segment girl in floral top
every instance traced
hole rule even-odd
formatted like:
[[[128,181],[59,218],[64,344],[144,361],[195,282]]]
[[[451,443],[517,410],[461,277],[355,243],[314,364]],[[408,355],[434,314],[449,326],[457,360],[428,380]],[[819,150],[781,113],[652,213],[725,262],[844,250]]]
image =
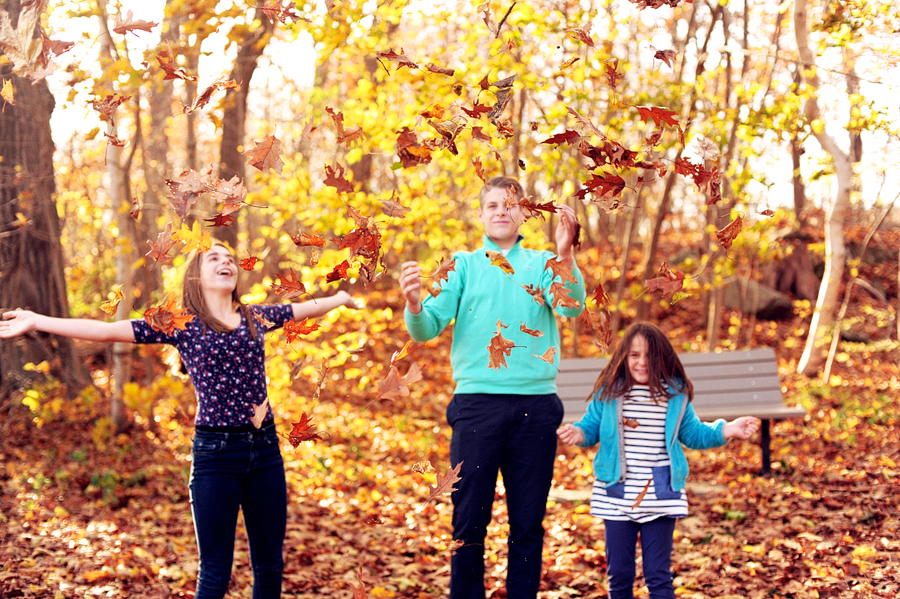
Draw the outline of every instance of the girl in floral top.
[[[176,346],[195,388],[197,402],[190,482],[191,505],[199,551],[199,572],[195,599],[221,599],[226,593],[231,575],[236,523],[239,510],[243,511],[254,575],[252,599],[280,598],[283,566],[283,544],[286,528],[287,502],[285,473],[271,409],[268,405],[264,361],[264,334],[289,320],[319,317],[338,307],[360,308],[360,304],[344,291],[325,298],[298,303],[252,307],[241,302],[237,286],[238,267],[229,249],[218,243],[205,252],[196,254],[187,265],[183,283],[183,306],[195,317],[184,327],[168,334],[154,329],[144,320],[103,321],[49,317],[22,310],[7,312],[0,321],[0,339],[37,331],[88,340],[110,342],[164,343]],[[265,406],[265,415],[259,427],[250,420]]]

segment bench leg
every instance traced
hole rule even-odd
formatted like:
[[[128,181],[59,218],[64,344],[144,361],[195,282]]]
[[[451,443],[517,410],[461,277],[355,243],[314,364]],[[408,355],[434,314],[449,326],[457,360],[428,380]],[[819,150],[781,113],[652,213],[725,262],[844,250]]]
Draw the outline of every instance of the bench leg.
[[[762,464],[761,475],[765,475],[770,473],[771,469],[770,424],[770,420],[762,418],[760,430],[761,435],[760,440],[760,444],[762,451]]]

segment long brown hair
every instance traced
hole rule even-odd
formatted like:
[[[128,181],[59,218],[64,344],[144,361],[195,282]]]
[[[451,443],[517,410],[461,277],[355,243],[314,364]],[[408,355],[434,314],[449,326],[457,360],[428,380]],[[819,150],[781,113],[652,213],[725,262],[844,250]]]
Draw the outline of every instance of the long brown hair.
[[[197,251],[187,264],[184,274],[182,286],[182,305],[211,330],[218,333],[232,332],[234,329],[211,315],[205,302],[200,282],[202,260],[205,253]],[[251,309],[240,300],[240,294],[237,284],[232,292],[232,306],[239,309],[247,322],[251,339],[256,339],[256,319]],[[214,242],[213,245],[222,246],[231,251],[226,245],[220,242]]]
[[[636,322],[629,327],[613,353],[607,365],[601,372],[592,390],[591,397],[602,388],[599,400],[612,400],[625,394],[634,384],[627,362],[628,355],[634,338],[641,335],[647,342],[649,379],[649,388],[653,397],[665,397],[670,398],[677,393],[684,393],[691,402],[693,398],[693,387],[673,346],[665,335],[656,325],[646,322]]]

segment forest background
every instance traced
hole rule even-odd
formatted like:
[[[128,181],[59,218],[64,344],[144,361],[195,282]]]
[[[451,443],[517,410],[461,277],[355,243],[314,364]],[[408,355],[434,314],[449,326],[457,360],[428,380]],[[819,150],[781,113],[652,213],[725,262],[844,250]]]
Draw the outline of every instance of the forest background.
[[[575,207],[582,227],[578,261],[593,292],[585,318],[562,323],[562,357],[602,355],[629,321],[647,317],[663,327],[681,352],[775,346],[787,402],[807,408],[807,418],[774,426],[774,473],[759,478],[759,454],[752,442],[692,455],[691,517],[679,524],[675,561],[677,591],[684,597],[893,597],[900,583],[897,500],[898,228],[890,212],[897,198],[900,20],[890,3],[861,0],[709,3],[672,0],[519,2],[221,2],[209,0],[24,2],[0,1],[0,103],[0,306],[64,315],[122,319],[169,315],[187,253],[214,238],[225,239],[244,262],[245,299],[259,303],[347,290],[365,299],[368,308],[324,318],[316,331],[272,334],[269,352],[270,397],[285,437],[307,415],[322,439],[284,445],[291,496],[285,593],[321,596],[436,597],[446,590],[451,543],[447,495],[427,501],[448,465],[444,409],[451,393],[448,334],[407,352],[396,277],[401,261],[416,259],[436,274],[453,252],[479,245],[475,206],[483,178],[502,174],[521,178],[535,214],[523,228],[530,247],[551,248],[555,203]],[[197,568],[186,486],[194,399],[191,387],[165,349],[87,344],[35,335],[1,344],[0,594],[7,596],[191,596]],[[549,512],[544,597],[605,597],[602,526],[589,518],[583,492],[591,483],[589,451],[561,449]],[[505,509],[498,501],[488,553],[491,596],[502,597]],[[240,535],[232,597],[249,596],[246,540]],[[769,287],[788,299],[767,312],[749,300]]]

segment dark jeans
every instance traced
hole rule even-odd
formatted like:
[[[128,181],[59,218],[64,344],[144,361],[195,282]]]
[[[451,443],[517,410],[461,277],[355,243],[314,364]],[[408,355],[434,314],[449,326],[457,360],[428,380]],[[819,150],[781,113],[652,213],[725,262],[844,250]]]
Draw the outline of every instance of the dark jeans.
[[[461,462],[460,479],[453,494],[453,539],[465,542],[451,558],[450,599],[481,599],[485,597],[484,574],[484,543],[487,527],[491,520],[498,471],[502,473],[506,494],[510,528],[508,548],[507,597],[511,599],[534,599],[539,589],[544,530],[543,520],[552,479],[557,443],[556,430],[563,417],[563,404],[555,394],[534,396],[486,394],[456,394],[448,406],[447,419],[452,428],[450,459],[454,467]]]
[[[673,549],[673,537],[676,519],[671,517],[661,517],[644,523],[604,520],[605,530],[607,566],[610,599],[634,599],[633,591],[636,569],[635,553],[638,535],[640,535],[644,577],[651,599],[675,599],[673,576],[671,569],[671,556]]]
[[[231,575],[238,510],[242,510],[248,537],[253,575],[253,599],[274,599],[280,597],[284,563],[282,551],[286,528],[287,495],[284,467],[279,448],[279,441],[274,425],[251,432],[221,432],[195,431],[192,451],[193,459],[190,478],[192,512],[199,549],[199,571],[195,599],[221,599],[225,595]]]

